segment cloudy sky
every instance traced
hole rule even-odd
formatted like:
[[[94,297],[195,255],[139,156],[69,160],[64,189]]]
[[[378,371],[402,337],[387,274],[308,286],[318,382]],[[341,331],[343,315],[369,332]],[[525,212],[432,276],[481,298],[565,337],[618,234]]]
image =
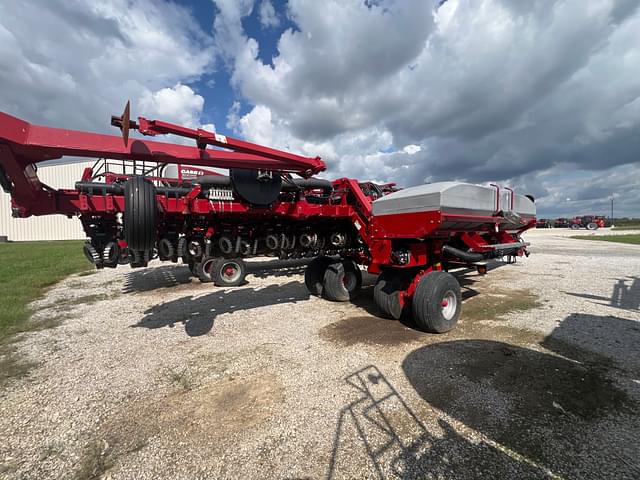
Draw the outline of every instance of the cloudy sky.
[[[615,196],[616,215],[640,215],[640,1],[634,0],[288,0],[100,0],[0,0],[0,109],[35,123],[110,132],[109,119],[131,98],[134,114],[208,128],[309,155],[319,155],[330,165],[326,177],[346,176],[409,185],[450,179],[508,184],[537,197],[540,217],[609,212],[611,195]]]

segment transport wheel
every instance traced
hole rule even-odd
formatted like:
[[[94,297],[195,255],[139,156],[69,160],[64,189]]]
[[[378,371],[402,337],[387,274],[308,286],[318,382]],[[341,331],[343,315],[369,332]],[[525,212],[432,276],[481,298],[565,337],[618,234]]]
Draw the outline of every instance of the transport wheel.
[[[216,258],[210,268],[210,275],[215,285],[225,287],[237,286],[243,283],[247,274],[246,270],[246,266],[243,260],[237,259]]]
[[[318,297],[322,296],[323,290],[323,284],[325,273],[328,266],[334,261],[330,258],[323,255],[312,260],[307,266],[305,273],[305,284],[310,294]]]
[[[593,223],[588,223],[586,228],[589,230],[594,230],[598,229],[598,225],[597,224],[592,222]]]
[[[204,257],[201,261],[196,262],[193,267],[193,272],[198,278],[202,283],[210,283],[214,281],[211,276],[211,272],[216,260],[216,257]]]
[[[571,224],[570,228],[574,230],[576,230],[580,229],[580,226],[577,224]]]
[[[155,186],[149,181],[141,176],[134,176],[127,181],[124,188],[125,201],[124,224],[124,233],[125,239],[129,247],[133,250],[148,251],[153,249],[155,244],[156,230],[156,193]]]
[[[420,279],[416,288],[412,301],[412,308],[415,325],[420,329],[432,333],[444,333],[454,328],[459,318],[461,310],[461,300],[460,285],[454,276],[444,271],[432,271]]]
[[[400,299],[400,294],[408,282],[406,273],[397,269],[387,269],[380,274],[374,289],[374,300],[376,304],[382,312],[385,317],[398,320],[409,310],[407,302],[401,306]]]
[[[359,293],[362,283],[362,275],[357,265],[351,260],[345,260],[331,263],[325,271],[323,282],[323,293],[326,298],[332,301],[345,302],[354,299]]]

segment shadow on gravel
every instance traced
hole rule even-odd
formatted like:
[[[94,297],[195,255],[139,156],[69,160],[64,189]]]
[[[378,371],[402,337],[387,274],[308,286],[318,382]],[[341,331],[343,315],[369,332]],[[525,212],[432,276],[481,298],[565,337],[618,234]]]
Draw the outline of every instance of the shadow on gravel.
[[[444,419],[427,419],[416,413],[376,366],[368,366],[348,376],[345,381],[352,388],[353,398],[339,413],[327,479],[352,477],[377,478],[463,479],[480,478],[541,478],[545,476],[540,468],[520,461],[491,444],[483,441],[473,442],[461,435]]]
[[[637,378],[640,376],[640,322],[613,316],[601,316],[585,314],[571,314],[563,320],[559,326],[547,337],[540,344],[548,349],[585,364],[598,368],[614,369],[629,373]]]
[[[591,300],[595,300],[597,304],[606,305],[625,310],[636,310],[640,309],[640,277],[629,277],[618,279],[614,285],[611,298],[596,295],[568,292],[564,292],[566,294]]]
[[[216,317],[222,314],[248,310],[265,306],[292,303],[309,299],[309,293],[302,282],[293,281],[282,285],[271,285],[259,289],[249,288],[219,289],[213,293],[197,297],[189,296],[156,305],[145,311],[145,316],[131,327],[157,328],[172,327],[178,323],[184,324],[185,332],[190,336],[198,336],[203,335],[211,331]]]
[[[422,347],[410,353],[403,362],[404,372],[417,393],[431,405],[540,468],[539,478],[545,470],[565,478],[640,478],[640,464],[637,458],[640,445],[636,432],[640,429],[639,386],[633,383],[637,371],[640,334],[637,323],[619,318],[584,315],[570,315],[540,344],[557,354],[550,354],[500,342],[485,340],[456,340]]]
[[[125,274],[123,293],[144,292],[167,288],[171,288],[190,283],[195,278],[186,265],[178,264],[172,264],[163,266],[134,270]],[[275,260],[256,262],[246,262],[248,275],[253,275],[260,278],[290,276],[304,273],[306,266],[312,259],[298,259],[294,260]]]
[[[300,274],[304,274],[307,265],[313,259],[307,258],[302,259],[282,260],[274,260],[255,262],[247,262],[247,270],[248,274],[253,275],[259,278],[273,277],[288,276]]]
[[[144,292],[150,291],[158,289],[175,287],[181,285],[191,283],[192,274],[186,265],[175,265],[171,265],[133,270],[125,274],[125,280],[123,289],[123,293]]]

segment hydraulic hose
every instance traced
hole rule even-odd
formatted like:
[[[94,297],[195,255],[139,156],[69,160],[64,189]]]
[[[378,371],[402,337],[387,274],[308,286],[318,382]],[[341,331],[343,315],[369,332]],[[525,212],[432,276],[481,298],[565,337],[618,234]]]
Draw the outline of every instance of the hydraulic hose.
[[[458,258],[470,263],[478,262],[486,259],[485,255],[478,253],[470,252],[466,252],[451,246],[447,245],[442,247],[442,251],[450,255]]]
[[[481,261],[515,254],[519,248],[528,245],[521,242],[510,246],[503,245],[503,247],[495,250],[483,253],[471,252],[467,252],[448,245],[443,246],[442,251],[467,262],[472,263]]]
[[[333,186],[331,182],[327,180],[316,178],[303,179],[299,178],[295,178],[282,183],[282,191],[288,192],[309,189],[321,189],[327,194],[332,192]],[[197,177],[194,183],[201,185],[202,187],[221,186],[231,186],[231,182],[230,177],[221,175],[206,175]]]
[[[75,186],[77,190],[84,193],[100,195],[112,194],[117,195],[122,195],[124,191],[124,186],[120,184],[93,182],[76,182]],[[160,186],[155,188],[159,194],[166,195],[176,195],[176,196],[188,194],[193,189],[186,187],[168,187]]]
[[[329,194],[333,191],[333,187],[330,181],[322,179],[310,178],[312,179],[293,179],[291,184],[283,182],[282,191],[288,192],[309,189],[322,189],[325,194]],[[96,182],[81,181],[76,183],[76,189],[84,193],[103,195],[110,194],[121,195],[124,189],[123,185],[111,183],[111,184]],[[229,176],[210,176],[201,176],[196,179],[194,184],[200,185],[203,189],[204,195],[209,187],[231,187],[231,182]],[[193,189],[186,187],[169,187],[159,186],[156,189],[159,194],[168,195],[185,195]]]

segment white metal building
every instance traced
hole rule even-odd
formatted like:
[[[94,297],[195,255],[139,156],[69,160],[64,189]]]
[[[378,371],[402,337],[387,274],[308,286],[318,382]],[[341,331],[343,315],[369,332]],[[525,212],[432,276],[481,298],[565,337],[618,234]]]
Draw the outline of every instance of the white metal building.
[[[79,219],[75,217],[70,219],[62,215],[48,215],[39,217],[19,218],[12,218],[11,211],[10,196],[0,188],[0,236],[7,236],[10,241],[57,240],[80,239],[86,238]],[[80,180],[83,171],[87,166],[92,166],[94,162],[83,162],[58,165],[39,165],[37,173],[42,182],[54,188],[73,188],[75,182]]]

